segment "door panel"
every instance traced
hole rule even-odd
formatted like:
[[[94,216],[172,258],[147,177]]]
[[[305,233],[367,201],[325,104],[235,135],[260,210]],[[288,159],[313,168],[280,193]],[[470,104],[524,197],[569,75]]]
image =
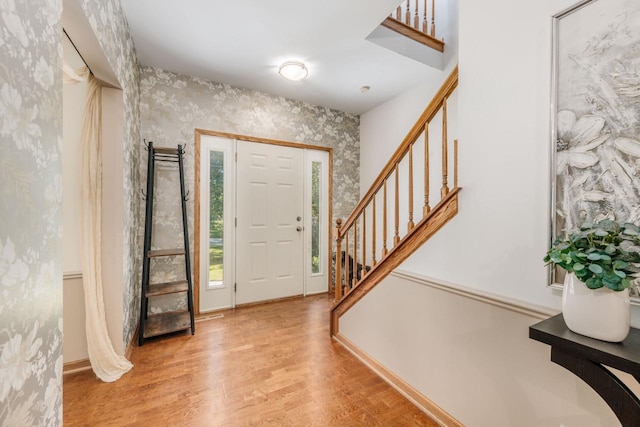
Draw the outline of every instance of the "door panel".
[[[303,150],[284,146],[237,141],[237,216],[236,241],[237,245],[236,274],[237,286],[235,303],[239,304],[303,294],[303,236],[302,230],[303,202]]]

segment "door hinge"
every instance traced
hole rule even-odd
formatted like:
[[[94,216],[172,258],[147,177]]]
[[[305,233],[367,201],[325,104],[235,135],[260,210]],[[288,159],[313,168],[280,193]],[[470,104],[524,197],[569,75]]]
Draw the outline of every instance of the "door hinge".
[[[234,283],[234,293],[237,292],[237,283]]]
[[[237,163],[238,158],[238,154],[236,151],[235,156],[235,162]]]
[[[234,223],[235,223],[235,227],[237,227],[237,223],[238,223],[237,217],[236,216]]]

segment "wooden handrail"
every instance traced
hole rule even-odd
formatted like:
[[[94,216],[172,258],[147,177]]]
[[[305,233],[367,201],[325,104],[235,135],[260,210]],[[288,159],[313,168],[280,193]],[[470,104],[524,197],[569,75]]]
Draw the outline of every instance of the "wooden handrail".
[[[349,229],[362,210],[379,190],[390,175],[394,172],[397,165],[408,151],[411,144],[415,143],[417,139],[423,132],[426,126],[436,115],[439,112],[446,97],[450,96],[457,86],[458,82],[458,66],[456,66],[440,88],[432,100],[421,115],[387,163],[369,189],[365,195],[356,206],[351,214],[343,223],[342,230]]]
[[[432,213],[429,197],[430,174],[429,147],[429,125],[442,110],[442,177],[441,200],[437,205],[452,191],[458,192],[457,184],[458,150],[457,140],[454,141],[453,154],[453,188],[449,189],[448,136],[448,100],[458,85],[458,70],[457,66],[447,78],[432,100],[389,160],[365,195],[348,218],[343,222],[339,220],[336,223],[336,299],[344,298],[356,288],[365,277],[369,277],[369,271],[376,268],[395,252],[412,233],[418,224],[422,224]],[[414,219],[414,145],[424,132],[424,204],[421,218]],[[376,198],[382,191],[383,203],[382,246],[380,260],[376,259],[377,253],[376,236],[378,232],[376,225]],[[391,250],[387,246],[388,202],[387,185],[393,185],[393,244]],[[402,213],[400,209],[400,164],[406,158],[408,163],[407,206],[403,202]],[[400,221],[401,213],[407,215],[408,219],[406,232],[400,233]],[[349,246],[349,233],[353,233],[353,251]],[[367,253],[371,254],[371,265],[367,264],[368,258]],[[371,229],[368,228],[367,218],[371,218]],[[371,239],[368,247],[368,229]],[[367,210],[371,210],[371,217],[367,214]],[[394,183],[388,183],[392,178]],[[344,275],[344,285],[341,283]],[[344,240],[344,253],[342,250]]]

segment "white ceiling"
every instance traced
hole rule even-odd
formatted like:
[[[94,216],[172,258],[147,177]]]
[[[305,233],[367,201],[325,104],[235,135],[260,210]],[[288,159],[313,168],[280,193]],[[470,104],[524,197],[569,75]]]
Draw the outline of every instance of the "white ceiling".
[[[425,65],[369,42],[366,38],[398,4],[398,0],[184,0],[121,0],[141,64],[231,85],[251,89],[357,114],[363,113],[417,84],[422,82],[431,69]],[[284,79],[277,73],[279,64],[287,60],[303,60],[309,69],[309,78],[295,84]],[[368,93],[361,93],[360,88],[365,85],[372,87]]]

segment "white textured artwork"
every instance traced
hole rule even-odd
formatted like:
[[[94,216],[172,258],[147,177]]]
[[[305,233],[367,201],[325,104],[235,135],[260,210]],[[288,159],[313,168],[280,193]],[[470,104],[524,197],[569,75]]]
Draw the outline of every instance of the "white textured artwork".
[[[555,184],[553,235],[561,234],[588,221],[596,221],[607,218],[640,224],[640,2],[636,0],[592,0],[581,3],[576,7],[555,17],[554,23],[555,63],[555,106],[554,117]]]

